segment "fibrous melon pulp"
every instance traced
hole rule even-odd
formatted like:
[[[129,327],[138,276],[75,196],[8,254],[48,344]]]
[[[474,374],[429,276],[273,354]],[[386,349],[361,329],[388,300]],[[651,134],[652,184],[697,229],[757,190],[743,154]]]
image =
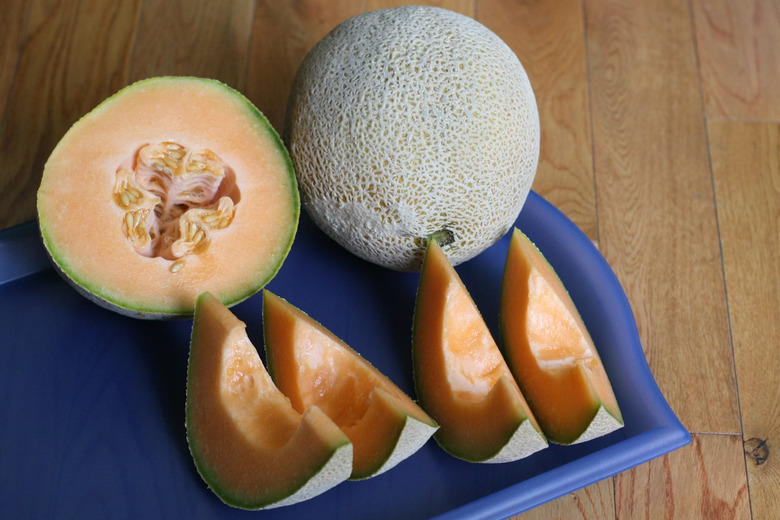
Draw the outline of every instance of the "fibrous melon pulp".
[[[46,163],[38,194],[38,218],[44,244],[56,267],[80,292],[104,307],[135,317],[156,318],[192,315],[198,293],[209,291],[229,306],[257,292],[275,275],[290,249],[298,224],[299,200],[295,176],[285,147],[263,115],[241,94],[218,81],[186,77],[163,77],[140,81],[116,93],[80,120],[63,136]]]
[[[468,461],[494,463],[518,460],[546,447],[547,442],[475,304],[456,272],[436,242],[429,241],[419,281],[413,324],[413,358],[415,387],[421,406],[441,425],[434,437],[446,452]]]
[[[302,311],[274,294],[264,290],[264,329],[268,368],[277,386],[289,399],[295,409],[301,412],[313,406],[320,408],[342,428],[353,444],[354,456],[351,478],[355,480],[376,476],[390,469],[416,452],[427,442],[438,426],[426,413],[388,378],[340,339]]]
[[[296,74],[290,95],[284,134],[298,177],[303,203],[317,225],[344,247],[366,260],[397,270],[419,270],[428,239],[436,238],[454,266],[475,256],[504,236],[516,219],[530,190],[538,162],[540,131],[535,96],[523,67],[511,49],[495,34],[471,18],[441,8],[406,6],[364,13],[340,24],[308,53]]]
[[[247,509],[260,509],[289,505],[317,496],[350,477],[352,465],[352,444],[338,426],[315,406],[299,414],[274,384],[246,333],[245,325],[211,294],[204,293],[198,298],[195,311],[187,376],[186,421],[187,439],[193,459],[201,476],[218,497],[231,506]]]
[[[609,433],[623,426],[623,419],[610,383],[595,346],[570,296],[550,264],[532,242],[520,230],[515,229],[510,242],[502,284],[500,315],[501,344],[505,358],[542,429],[550,441],[563,444],[583,442]]]

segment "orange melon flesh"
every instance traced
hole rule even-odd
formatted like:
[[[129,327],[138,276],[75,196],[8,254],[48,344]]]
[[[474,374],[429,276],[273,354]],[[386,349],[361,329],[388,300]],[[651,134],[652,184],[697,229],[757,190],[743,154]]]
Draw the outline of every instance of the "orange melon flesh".
[[[290,400],[293,407],[300,412],[314,406],[322,410],[342,429],[353,444],[354,456],[351,479],[356,480],[375,476],[388,470],[414,453],[424,445],[437,428],[436,424],[421,408],[389,379],[336,336],[303,312],[283,299],[266,290],[264,294],[264,331],[269,371],[278,387]]]
[[[622,426],[623,422],[616,398],[592,340],[571,298],[555,272],[542,254],[520,230],[515,229],[510,242],[502,285],[500,324],[503,351],[508,364],[549,441],[564,444],[583,442],[610,432]]]
[[[256,350],[246,335],[245,325],[211,294],[203,293],[198,299],[195,313],[188,370],[186,412],[187,439],[197,469],[210,488],[227,504],[246,509],[259,509],[283,506],[311,498],[347,479],[351,472],[352,448],[348,438],[320,409],[313,407],[301,414],[294,410],[289,401],[276,387],[264,367]]]
[[[475,462],[506,462],[525,457],[547,446],[539,427],[473,300],[440,247],[435,241],[430,241],[424,258],[416,301],[413,330],[414,380],[421,406],[441,425],[434,437],[446,451],[460,458]]]
[[[38,193],[38,213],[43,242],[59,270],[86,296],[113,310],[137,317],[191,316],[198,293],[208,291],[230,306],[256,292],[275,275],[291,246],[297,226],[299,211],[297,186],[287,152],[265,117],[241,94],[216,81],[198,78],[166,77],[141,81],[118,92],[76,123],[59,142],[46,163]],[[230,170],[218,195],[229,195],[235,204],[235,213],[227,228],[210,231],[208,243],[176,265],[174,259],[139,254],[122,231],[127,214],[114,195],[120,170],[138,165],[139,175],[143,173],[138,154],[145,145],[174,142],[193,152],[211,150]]]

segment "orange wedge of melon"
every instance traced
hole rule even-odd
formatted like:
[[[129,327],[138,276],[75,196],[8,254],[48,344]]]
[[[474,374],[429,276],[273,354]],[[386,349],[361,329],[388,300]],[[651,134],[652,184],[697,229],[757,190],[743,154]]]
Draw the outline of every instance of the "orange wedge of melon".
[[[409,397],[389,379],[340,339],[302,311],[278,296],[266,290],[264,294],[264,329],[268,368],[277,386],[290,400],[293,407],[300,412],[315,406],[324,411],[344,432],[352,443],[354,451],[353,468],[350,478],[354,480],[376,476],[388,470],[419,450],[437,429],[436,423]]]
[[[434,437],[444,450],[459,458],[474,462],[507,462],[520,459],[546,447],[547,443],[538,425],[473,300],[441,248],[434,240],[429,240],[422,267],[416,301],[413,328],[413,354],[415,387],[420,404],[440,426]]]
[[[349,477],[352,466],[352,445],[338,426],[315,406],[301,413],[294,410],[289,401],[274,385],[256,350],[247,337],[244,323],[237,319],[216,297],[204,292],[196,301],[187,379],[186,422],[188,444],[198,472],[218,497],[231,506],[247,509],[262,509],[293,504],[321,494]]]
[[[548,440],[562,444],[579,443],[607,434],[623,426],[623,419],[611,385],[592,340],[569,294],[553,269],[533,243],[520,230],[515,229],[511,239],[503,277],[500,312],[500,326],[502,347],[505,358]]]

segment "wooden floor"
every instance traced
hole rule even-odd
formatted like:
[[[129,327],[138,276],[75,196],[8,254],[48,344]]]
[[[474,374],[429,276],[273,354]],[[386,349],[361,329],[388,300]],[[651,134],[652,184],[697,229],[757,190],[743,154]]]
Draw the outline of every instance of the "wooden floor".
[[[474,17],[504,38],[525,65],[538,98],[542,127],[542,152],[534,189],[561,209],[597,244],[617,274],[632,304],[649,365],[667,400],[693,436],[692,445],[532,510],[517,518],[660,519],[780,519],[780,219],[780,0],[516,0],[444,0],[433,3]],[[127,83],[153,75],[186,74],[215,77],[243,91],[280,128],[290,81],[305,52],[338,22],[359,12],[400,4],[391,0],[233,0],[226,2],[207,0],[3,0],[0,40],[0,230],[35,218],[35,195],[42,167],[54,144],[77,118]]]

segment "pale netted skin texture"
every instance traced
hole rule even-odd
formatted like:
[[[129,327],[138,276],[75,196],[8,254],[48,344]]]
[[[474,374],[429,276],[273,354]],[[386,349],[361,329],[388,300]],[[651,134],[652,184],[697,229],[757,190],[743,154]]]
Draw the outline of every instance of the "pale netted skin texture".
[[[433,237],[440,243],[453,265],[469,260],[497,241],[512,227],[529,193],[538,163],[540,132],[535,97],[524,68],[509,47],[492,32],[471,18],[440,8],[409,6],[366,13],[345,21],[324,38],[307,55],[293,81],[284,134],[297,173],[304,206],[318,227],[355,255],[388,268],[405,271],[419,271],[427,240]]]

